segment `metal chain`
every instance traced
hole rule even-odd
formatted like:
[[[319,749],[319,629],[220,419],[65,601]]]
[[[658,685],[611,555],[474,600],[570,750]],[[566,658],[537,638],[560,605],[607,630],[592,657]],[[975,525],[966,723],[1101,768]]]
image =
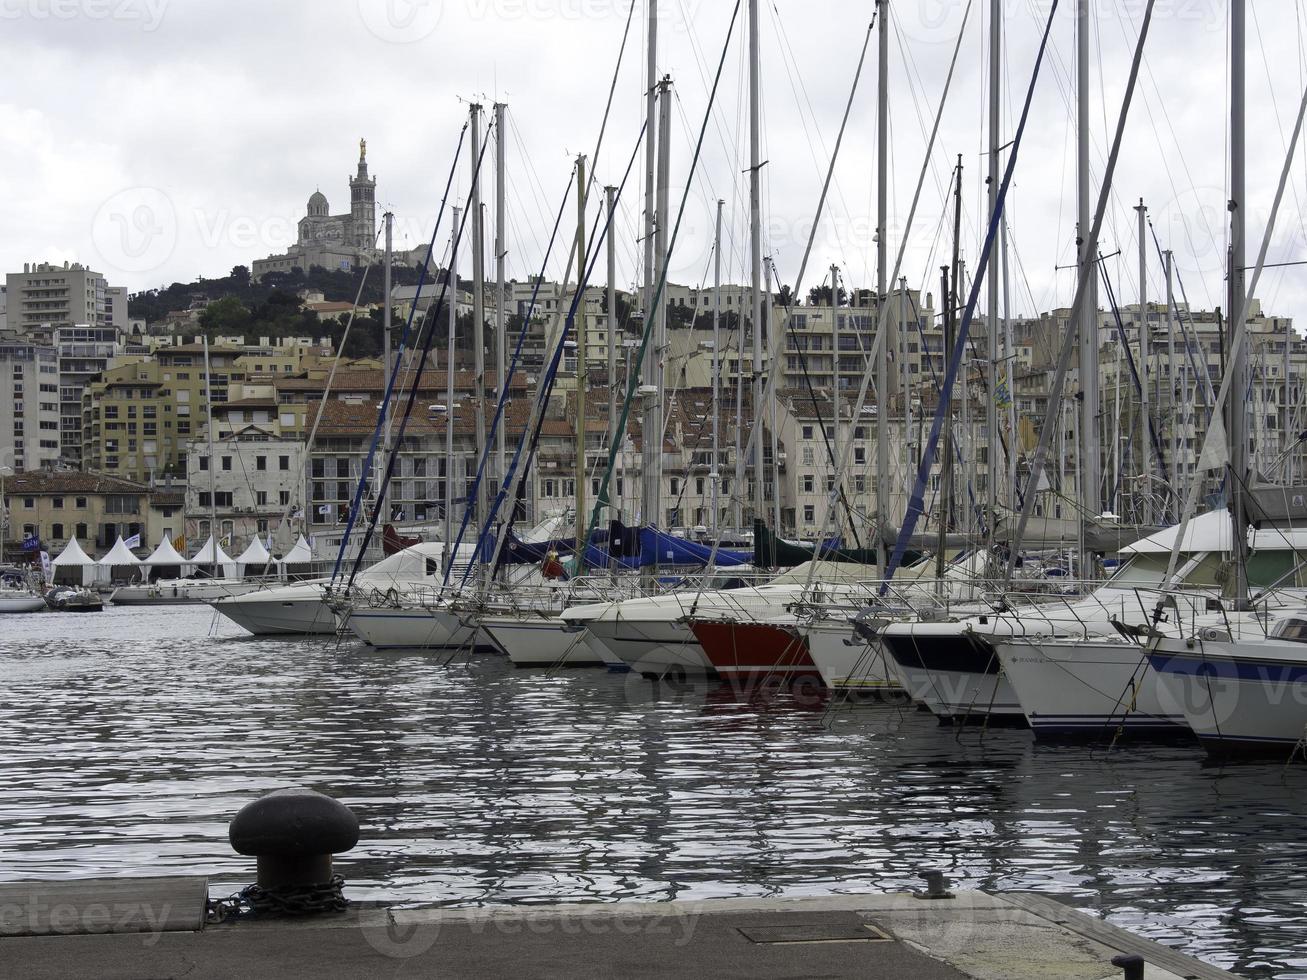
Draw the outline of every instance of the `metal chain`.
[[[244,918],[311,915],[326,912],[344,911],[349,904],[342,891],[344,881],[342,876],[336,874],[327,883],[267,889],[255,883],[226,898],[210,898],[207,903],[206,922],[219,923]]]

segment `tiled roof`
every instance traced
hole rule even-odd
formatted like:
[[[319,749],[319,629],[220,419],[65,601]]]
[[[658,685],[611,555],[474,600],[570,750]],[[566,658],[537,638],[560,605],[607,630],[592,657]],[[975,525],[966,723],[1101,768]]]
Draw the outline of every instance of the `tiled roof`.
[[[47,471],[43,470],[19,473],[5,479],[5,491],[7,495],[124,494],[137,494],[150,492],[147,485],[93,472],[59,471]]]

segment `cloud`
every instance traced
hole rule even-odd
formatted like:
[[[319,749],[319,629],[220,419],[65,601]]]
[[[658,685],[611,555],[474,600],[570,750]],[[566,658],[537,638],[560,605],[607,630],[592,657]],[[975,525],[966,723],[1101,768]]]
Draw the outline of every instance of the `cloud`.
[[[77,258],[98,265],[96,215],[134,187],[156,190],[175,208],[176,242],[156,266],[113,271],[112,279],[136,289],[216,274],[284,247],[315,188],[343,211],[359,138],[366,136],[380,204],[395,210],[409,247],[426,240],[470,99],[509,103],[509,274],[521,277],[536,271],[576,153],[592,152],[629,6],[608,0],[226,0],[0,0],[0,50],[9,83],[0,99],[0,190],[6,203],[0,265],[9,270],[36,259]],[[1131,118],[1102,245],[1121,297],[1137,296],[1133,205],[1144,198],[1196,304],[1223,303],[1226,96],[1225,4],[1207,0],[1159,0],[1144,75]],[[764,206],[771,252],[786,283],[794,280],[866,28],[869,5],[849,0],[762,4]],[[1014,306],[1024,313],[1070,304],[1072,274],[1055,269],[1075,254],[1073,4],[1063,3],[1037,93],[1011,199]],[[964,256],[975,262],[985,222],[986,2],[975,0],[937,150],[902,274],[931,291],[945,248],[946,188],[958,153],[964,164]],[[914,0],[895,4],[890,53],[892,248],[896,248],[965,2]],[[747,270],[748,123],[743,10],[730,47],[691,199],[696,208],[675,266],[691,282],[707,275],[708,221],[717,198],[726,200],[724,266],[737,282]],[[1249,213],[1266,215],[1302,84],[1294,9],[1255,4],[1249,27]],[[875,47],[874,37],[805,284],[816,284],[837,261],[848,281],[866,283],[874,273]],[[730,15],[729,5],[698,0],[662,0],[658,68],[674,77],[672,180],[682,188]],[[1097,0],[1092,30],[1094,165],[1101,174],[1143,6],[1142,0]],[[592,165],[600,183],[618,182],[643,120],[644,9],[636,10],[603,151]],[[1048,0],[1006,0],[1005,142],[1023,99]],[[642,156],[622,202],[619,279],[630,284],[639,266]],[[1303,258],[1301,161],[1270,257],[1277,262]],[[1295,315],[1307,300],[1301,270],[1268,270],[1262,294],[1272,310]],[[461,198],[470,184],[466,150],[454,188]],[[1160,295],[1160,269],[1152,261],[1150,292]],[[1261,226],[1250,229],[1250,260],[1260,239]]]

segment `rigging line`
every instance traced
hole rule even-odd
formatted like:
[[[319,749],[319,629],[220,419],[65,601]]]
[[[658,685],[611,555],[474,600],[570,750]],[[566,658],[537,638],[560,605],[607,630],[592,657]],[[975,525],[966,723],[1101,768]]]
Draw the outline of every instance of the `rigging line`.
[[[324,386],[324,396],[319,405],[301,455],[301,463],[296,485],[302,488],[306,486],[306,479],[313,445],[318,427],[325,409],[326,395],[331,389],[340,360],[339,355],[333,359]],[[373,265],[372,259],[363,267],[363,274],[337,350],[338,354],[343,351],[358,312],[362,294],[366,284],[369,272]],[[278,533],[288,525],[296,508],[294,493],[282,516],[277,528]],[[305,493],[303,511],[307,523],[310,503]],[[374,239],[374,251],[383,231],[379,229]]]
[[[958,332],[961,343],[955,343],[939,404],[936,410],[905,517],[881,586],[881,596],[887,592],[890,580],[901,563],[922,510],[924,490],[949,406],[953,384],[962,358],[979,294],[988,266],[995,238],[1018,157],[1020,148],[1058,4],[1058,0],[1052,0],[1048,17],[1002,181],[997,195],[967,303]],[[1086,263],[1083,274],[1088,275],[1091,267]],[[1034,495],[1027,494],[1027,506]],[[1149,0],[1150,10],[1154,0]]]
[[[813,138],[808,131],[807,118],[812,118],[816,141],[816,146],[823,155],[828,155],[820,129],[816,124],[817,115],[813,107],[801,74],[798,70],[798,61],[789,42],[788,32],[782,26],[780,12],[774,0],[767,4],[773,16],[782,57],[782,63],[785,67],[787,76],[803,126],[805,138],[812,152]],[[839,180],[833,180],[833,189],[847,217],[852,218],[852,212],[844,196]],[[881,8],[878,2],[872,12],[869,31],[874,30]],[[799,102],[800,91],[807,109],[806,117]],[[820,165],[813,151],[813,164],[820,174]]]
[[[952,83],[973,0],[968,0],[950,62],[932,129],[900,242],[892,273],[887,281],[894,284],[899,280],[901,268],[924,184],[928,174],[936,140]],[[885,356],[886,336],[890,303],[882,302],[878,311],[877,331],[869,359],[874,363],[877,358]],[[861,417],[871,381],[871,371],[865,371],[855,403],[854,417]],[[852,439],[844,443],[835,474],[837,483],[843,480],[852,453]],[[829,509],[820,523],[825,527],[831,518]]]
[[[387,366],[389,371],[382,411],[378,415],[372,443],[366,456],[347,524],[335,561],[332,574],[333,583],[338,576],[357,515],[358,507],[364,495],[373,459],[383,428],[388,424],[388,407],[393,393],[398,372]],[[409,339],[412,327],[431,262],[431,258],[457,169],[469,123],[465,121],[451,166],[441,204],[437,214],[427,252],[419,277],[413,303],[394,356],[396,364],[400,363]],[[325,397],[314,426],[315,434],[325,403]],[[360,561],[366,548],[366,543],[359,553]],[[349,580],[353,582],[353,572]]]
[[[662,300],[670,262],[667,256],[660,263],[662,267],[650,305],[650,310],[645,319],[643,334],[635,362],[632,366],[620,420],[615,429],[613,441],[599,493],[596,497],[584,540],[588,544],[599,517],[600,508],[609,506],[609,487],[617,448],[624,440],[624,435],[642,364],[650,342],[659,304]],[[738,19],[740,0],[736,0],[708,101],[708,108],[701,127],[690,166],[690,174],[692,178],[700,159],[712,105],[715,101],[731,39]],[[673,249],[679,233],[689,193],[688,181],[681,200],[668,249],[669,256]],[[579,558],[578,569],[582,566]]]
[[[490,562],[492,570],[496,569],[516,518],[516,503],[522,499],[525,477],[537,447],[549,399],[566,344],[567,336],[574,324],[578,307],[582,308],[582,329],[586,329],[583,300],[589,278],[599,257],[600,247],[611,230],[613,211],[600,207],[596,220],[596,228],[590,234],[590,262],[587,269],[584,255],[578,265],[578,281],[566,320],[553,355],[542,376],[534,414],[534,430],[529,422],[515,450],[512,462],[495,499],[492,513],[496,512],[508,496],[513,481],[518,485],[512,491],[513,503],[504,522],[502,533],[498,535]],[[614,196],[615,203],[620,200],[647,132],[647,122],[642,125],[621,181]],[[584,455],[585,447],[586,419],[580,419],[578,423],[582,436],[578,450]],[[591,526],[582,544],[583,549],[588,549],[593,531]],[[527,451],[521,475],[517,475],[518,464],[522,461],[523,448]],[[610,450],[608,470],[612,470],[612,454],[617,448],[617,442]],[[603,218],[603,232],[596,234],[599,218]],[[578,556],[577,570],[583,567],[584,554]],[[485,531],[478,541],[478,553],[482,548]],[[608,473],[601,488],[606,491]],[[467,579],[470,569],[464,573],[463,584]],[[579,526],[580,514],[573,517]]]
[[[1195,360],[1193,351],[1190,346],[1191,342],[1186,332],[1185,337],[1185,345],[1188,362],[1196,378],[1202,377],[1202,389],[1205,396],[1205,406],[1210,411],[1215,397],[1210,375],[1205,365],[1201,373]],[[1196,325],[1193,320],[1182,276],[1178,268],[1173,269],[1180,292],[1185,307],[1183,315],[1178,318],[1184,333],[1186,319],[1193,334],[1192,343],[1201,347]],[[1149,228],[1159,259],[1164,262],[1164,256],[1154,226],[1149,218]]]
[[[400,423],[395,438],[394,447],[388,457],[378,496],[378,500],[384,500],[397,462],[411,415],[419,393],[421,380],[437,330],[435,328],[440,321],[441,311],[450,288],[450,276],[446,275],[433,312],[428,313],[428,322],[432,325],[426,331],[426,335]],[[361,547],[350,573],[348,585],[352,586],[360,568],[380,515],[374,507]],[[492,120],[480,147],[469,193],[469,200],[475,192],[479,183],[484,156],[490,144],[490,136],[495,127]],[[361,499],[363,486],[377,446],[376,436],[368,452],[363,477],[350,514],[350,528],[356,519]],[[470,215],[470,208],[462,214],[452,247],[451,254],[456,254]],[[379,427],[387,417],[393,385],[388,386],[378,422]],[[449,298],[450,303],[457,303],[457,283],[454,283],[454,295]]]
[[[861,76],[874,26],[869,24],[865,35],[857,66],[821,191],[818,200],[813,220],[793,288],[790,293],[791,298],[799,293],[833,177],[834,171]],[[755,440],[762,438],[762,407],[754,404],[755,422],[745,448],[746,458],[758,457]],[[781,358],[774,356],[765,386],[768,395],[774,399],[778,380]],[[709,560],[710,568],[715,560],[717,544],[715,540]],[[842,472],[836,468],[836,486],[842,486]],[[832,303],[837,302],[837,291],[832,287]],[[830,511],[826,512],[823,527],[830,522]],[[793,322],[787,306],[787,322]],[[826,434],[823,425],[823,439]],[[834,354],[838,360],[838,350]]]
[[[1258,261],[1244,294],[1236,297],[1238,308],[1230,312],[1233,334],[1230,350],[1234,351],[1247,342],[1247,305],[1255,294],[1271,239],[1286,185],[1292,168],[1293,159],[1307,109],[1307,87],[1302,100],[1259,252]],[[1226,436],[1224,423],[1209,427],[1194,471],[1176,539],[1177,543],[1183,542],[1190,514],[1196,506],[1198,493],[1207,472],[1213,467],[1202,465],[1209,457],[1209,446],[1215,433],[1222,439]],[[1235,377],[1234,372],[1226,372],[1212,414],[1213,423],[1220,423]],[[1175,579],[1179,548],[1172,548],[1166,580],[1170,584]],[[1230,472],[1228,462],[1224,468]]]
[[[1099,265],[1117,332],[1120,344],[1125,355],[1136,394],[1142,394],[1142,382],[1121,318],[1112,282],[1100,253]],[[1156,458],[1160,478],[1169,486],[1170,477],[1160,434],[1151,412],[1146,420],[1150,438]]]
[[[504,416],[512,381],[516,375],[525,341],[531,327],[544,277],[544,270],[547,266],[556,242],[562,219],[568,207],[577,172],[574,166],[564,193],[541,265],[541,274],[536,278],[529,303],[520,328],[506,379],[501,385],[493,421],[480,457],[472,486],[468,492],[468,500],[478,500],[485,467],[499,426],[505,425]],[[462,520],[451,553],[456,554],[472,516],[473,508],[465,506]],[[492,526],[503,498],[502,487],[488,511],[485,528]],[[454,561],[446,561],[442,585],[447,585]],[[480,532],[476,554],[480,555],[484,529]],[[471,566],[470,562],[464,573],[464,583]],[[504,481],[509,480],[512,470],[504,474]],[[484,411],[484,406],[478,406],[478,411]]]

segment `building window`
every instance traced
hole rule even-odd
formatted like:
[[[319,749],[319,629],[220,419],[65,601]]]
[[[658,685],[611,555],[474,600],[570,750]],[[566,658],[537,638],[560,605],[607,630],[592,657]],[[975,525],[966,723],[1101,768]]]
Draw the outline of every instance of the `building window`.
[[[56,523],[52,525],[51,531],[52,539],[57,540],[63,540],[64,536],[64,525],[61,523]]]
[[[60,497],[53,497],[52,500],[52,507],[55,509],[62,509],[64,505],[64,498]]]
[[[201,456],[199,459],[199,470],[203,472],[209,470],[209,457],[205,456]]]
[[[259,490],[255,492],[256,504],[258,506],[267,506],[268,502],[268,495],[266,490]]]
[[[85,539],[88,535],[88,525],[84,523],[78,523],[75,529],[77,538]]]
[[[286,490],[281,490],[279,493],[279,504],[283,506],[288,505],[290,501],[290,491]]]
[[[231,471],[232,467],[232,457],[228,456],[223,456],[221,459],[221,467],[223,471]]]
[[[802,479],[802,484],[803,492],[808,493],[814,492],[814,477],[810,474],[805,474]]]
[[[812,505],[805,505],[803,510],[804,512],[804,523],[811,525],[815,520],[815,507]]]
[[[266,471],[267,467],[267,457],[261,455],[256,457],[256,471]]]
[[[282,455],[278,457],[279,461],[279,469],[282,471],[289,471],[290,467],[290,457],[287,455]]]
[[[87,497],[77,497],[75,501],[75,505],[77,509],[85,509],[87,506]]]

